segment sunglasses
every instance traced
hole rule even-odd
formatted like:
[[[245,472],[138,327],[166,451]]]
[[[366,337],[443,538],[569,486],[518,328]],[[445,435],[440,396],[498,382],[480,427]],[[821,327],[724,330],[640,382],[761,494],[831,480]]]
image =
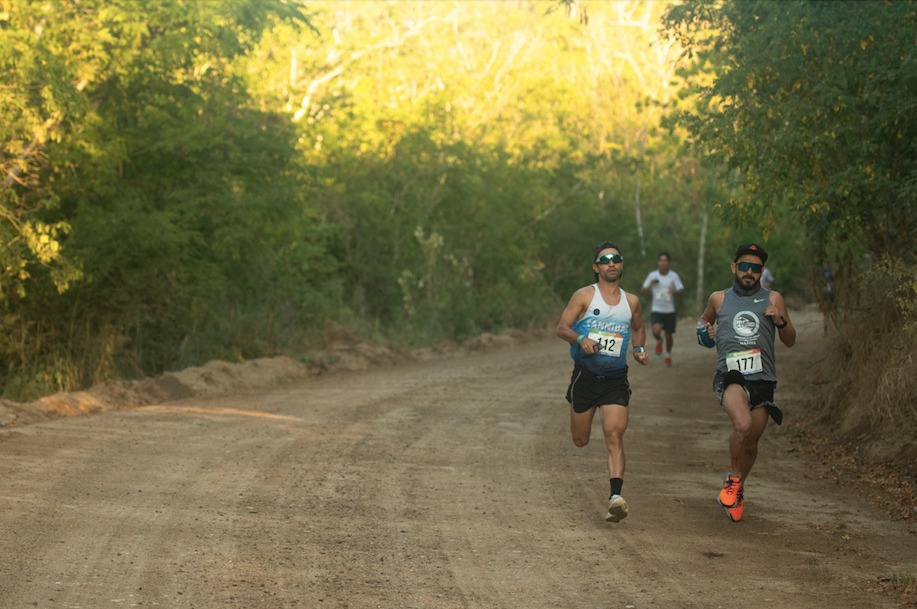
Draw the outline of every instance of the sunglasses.
[[[763,266],[762,264],[753,263],[749,262],[738,262],[737,265],[738,270],[742,272],[746,272],[750,271],[755,274],[761,273]]]
[[[611,253],[599,257],[595,260],[595,264],[601,265],[605,265],[611,263],[621,263],[623,260],[623,255],[616,253]]]

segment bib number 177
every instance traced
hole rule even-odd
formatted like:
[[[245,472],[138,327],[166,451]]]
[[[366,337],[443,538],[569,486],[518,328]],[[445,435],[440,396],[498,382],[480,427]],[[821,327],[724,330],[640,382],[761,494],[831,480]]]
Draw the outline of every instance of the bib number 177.
[[[727,354],[726,359],[727,370],[734,370],[746,375],[763,372],[763,368],[761,352],[758,348],[744,351],[731,353]]]

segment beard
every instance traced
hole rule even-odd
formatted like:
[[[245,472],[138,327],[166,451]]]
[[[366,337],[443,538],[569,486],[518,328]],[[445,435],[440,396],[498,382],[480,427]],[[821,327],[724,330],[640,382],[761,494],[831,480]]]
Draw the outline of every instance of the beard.
[[[744,289],[749,291],[753,291],[759,286],[760,282],[760,278],[757,278],[753,275],[736,275],[736,282]]]
[[[616,283],[621,279],[622,272],[612,272],[606,271],[602,273],[599,276],[607,282],[612,283]]]

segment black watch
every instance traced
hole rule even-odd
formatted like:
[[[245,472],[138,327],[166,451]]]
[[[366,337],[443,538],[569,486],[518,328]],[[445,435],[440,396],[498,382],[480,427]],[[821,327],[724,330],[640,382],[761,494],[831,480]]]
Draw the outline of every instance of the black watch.
[[[783,322],[783,324],[781,325],[774,324],[777,329],[782,329],[786,327],[788,323],[786,319],[781,315],[780,318]]]

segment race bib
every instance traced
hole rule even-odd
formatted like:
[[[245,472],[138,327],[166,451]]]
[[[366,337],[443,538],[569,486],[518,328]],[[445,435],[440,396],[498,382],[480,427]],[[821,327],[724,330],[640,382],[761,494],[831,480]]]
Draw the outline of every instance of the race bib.
[[[588,337],[597,343],[600,349],[599,354],[617,357],[620,357],[624,339],[623,335],[619,333],[594,330],[590,330]]]
[[[726,362],[727,370],[736,371],[746,375],[763,372],[762,358],[760,349],[755,348],[745,351],[730,353],[726,355]]]
[[[663,302],[667,303],[673,301],[671,291],[667,288],[663,289],[657,289],[654,294],[654,299],[658,302]]]

